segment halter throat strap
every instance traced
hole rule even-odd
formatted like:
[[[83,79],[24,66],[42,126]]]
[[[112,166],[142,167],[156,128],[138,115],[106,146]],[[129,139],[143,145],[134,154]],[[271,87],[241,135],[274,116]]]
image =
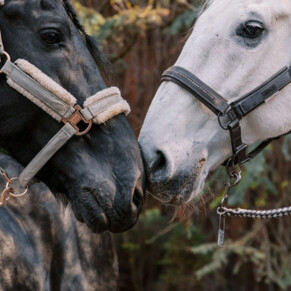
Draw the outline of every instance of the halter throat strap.
[[[217,115],[220,126],[224,129],[229,131],[230,134],[233,156],[223,164],[233,166],[238,164],[242,164],[254,158],[259,153],[272,141],[280,137],[272,138],[265,140],[249,153],[247,153],[248,146],[242,142],[242,137],[241,133],[240,120],[277,93],[291,83],[291,67],[285,67],[261,85],[249,93],[235,101],[229,104],[225,98],[224,98],[207,85],[193,74],[182,67],[176,66],[170,68],[163,73],[161,81],[170,81],[175,83],[185,89]]]

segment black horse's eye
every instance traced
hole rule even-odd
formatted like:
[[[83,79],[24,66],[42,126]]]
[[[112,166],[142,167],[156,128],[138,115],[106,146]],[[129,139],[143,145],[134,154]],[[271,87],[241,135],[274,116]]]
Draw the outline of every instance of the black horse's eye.
[[[236,31],[237,35],[246,38],[253,39],[257,38],[261,36],[265,30],[263,23],[256,21],[248,21],[240,26]]]
[[[52,44],[57,44],[61,42],[60,37],[57,31],[45,31],[43,32],[42,32],[40,36],[41,36],[42,41],[43,41],[47,44],[54,45]]]

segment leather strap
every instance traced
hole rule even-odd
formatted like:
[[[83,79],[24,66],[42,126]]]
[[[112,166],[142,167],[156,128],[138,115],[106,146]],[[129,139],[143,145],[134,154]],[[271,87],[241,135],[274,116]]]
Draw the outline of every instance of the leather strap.
[[[242,142],[241,129],[239,121],[245,116],[262,104],[268,99],[273,96],[278,92],[291,83],[291,67],[285,67],[261,85],[246,95],[230,104],[228,104],[226,99],[225,99],[194,75],[183,68],[176,66],[170,68],[163,73],[161,81],[170,81],[175,83],[184,88],[199,100],[217,115],[219,123],[224,130],[229,130],[231,140],[233,155],[224,165],[230,165],[242,164],[252,159],[266,147],[270,142],[280,137],[268,139],[264,141],[250,153],[247,153],[247,145]]]
[[[216,114],[216,115],[225,113],[229,107],[226,99],[225,99],[194,75],[181,67],[175,66],[170,68],[163,73],[161,81],[171,81],[177,84],[185,89],[193,95],[200,101]]]
[[[247,145],[242,142],[241,129],[241,127],[238,119],[236,119],[230,124],[228,128],[230,133],[232,148],[232,150],[234,154],[231,161],[228,162],[234,165],[235,164],[242,164],[247,158]]]
[[[249,113],[265,102],[268,99],[288,85],[291,81],[291,65],[288,69],[287,67],[284,68],[268,80],[260,86],[254,90],[238,100],[233,102],[231,105],[232,109],[233,107],[240,118],[247,115]]]

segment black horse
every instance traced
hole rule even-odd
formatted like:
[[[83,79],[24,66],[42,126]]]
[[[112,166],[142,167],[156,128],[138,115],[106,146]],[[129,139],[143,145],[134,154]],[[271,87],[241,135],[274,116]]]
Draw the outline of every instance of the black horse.
[[[57,197],[62,197],[65,202],[71,202],[72,208],[77,219],[85,223],[94,232],[100,233],[109,230],[113,232],[121,232],[127,230],[135,224],[143,203],[144,187],[144,174],[142,160],[137,140],[124,115],[121,114],[100,126],[94,125],[90,133],[82,137],[74,137],[48,162],[38,175],[39,179],[44,182]],[[10,55],[13,61],[21,57],[33,64],[75,96],[80,105],[90,96],[106,87],[96,64],[104,67],[104,58],[92,39],[85,32],[80,24],[72,7],[69,0],[5,0],[5,4],[0,7],[0,28],[5,49]],[[62,126],[40,109],[6,84],[3,73],[0,77],[0,146],[8,151],[18,161],[25,167]]]
[[[91,231],[83,224],[77,222],[70,208],[60,207],[47,187],[41,182],[30,187],[29,195],[21,199],[10,199],[9,207],[5,207],[0,210],[0,290],[7,291],[13,290],[30,291],[36,290],[43,291],[94,291],[111,291],[117,289],[118,275],[117,258],[111,234],[107,232],[100,234],[96,234]],[[12,176],[17,176],[22,168],[16,161],[6,154],[0,154],[0,165],[6,169]],[[4,187],[5,181],[0,174],[0,190]]]

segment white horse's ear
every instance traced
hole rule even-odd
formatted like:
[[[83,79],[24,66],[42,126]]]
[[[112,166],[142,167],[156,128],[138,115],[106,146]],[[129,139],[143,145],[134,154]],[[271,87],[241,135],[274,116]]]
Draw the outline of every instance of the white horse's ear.
[[[4,5],[5,4],[4,1],[6,0],[0,0],[0,6]]]

